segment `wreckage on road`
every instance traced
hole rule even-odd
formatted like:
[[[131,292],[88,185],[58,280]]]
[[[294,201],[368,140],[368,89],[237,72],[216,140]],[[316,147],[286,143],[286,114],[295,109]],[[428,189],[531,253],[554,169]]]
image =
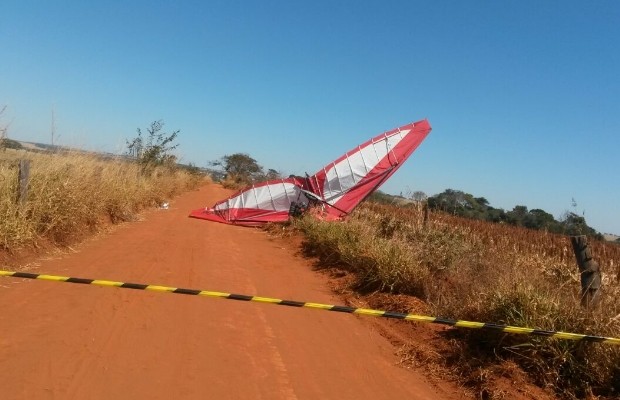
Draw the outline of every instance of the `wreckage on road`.
[[[312,176],[301,177],[293,176],[287,178],[266,181],[244,189],[210,207],[192,211],[190,217],[231,224],[253,226],[271,222],[283,222],[288,220],[291,215],[298,215],[309,209],[313,210],[315,215],[325,219],[339,219],[350,213],[356,206],[384,183],[407,159],[426,137],[431,130],[428,120],[420,120],[383,133],[356,147],[325,166]]]

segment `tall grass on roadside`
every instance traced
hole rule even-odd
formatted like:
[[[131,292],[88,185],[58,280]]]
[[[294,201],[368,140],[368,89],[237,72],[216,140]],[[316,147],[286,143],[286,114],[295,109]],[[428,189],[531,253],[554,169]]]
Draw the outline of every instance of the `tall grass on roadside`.
[[[20,247],[35,244],[42,239],[61,244],[67,243],[87,233],[95,231],[104,223],[114,223],[134,219],[137,212],[147,207],[155,206],[181,192],[197,186],[202,177],[177,168],[157,168],[147,175],[141,173],[138,165],[123,159],[107,159],[82,153],[60,153],[48,154],[8,150],[0,153],[0,249],[11,251]],[[17,205],[18,178],[17,159],[27,159],[31,161],[30,179],[26,203],[22,205]]]
[[[344,222],[322,222],[308,216],[293,223],[306,235],[306,248],[327,263],[336,263],[357,275],[357,288],[413,295],[425,299],[436,315],[452,318],[616,337],[620,335],[620,285],[613,270],[604,276],[604,294],[602,302],[596,312],[588,313],[579,306],[579,274],[568,237],[508,226],[464,219],[440,213],[433,213],[428,224],[423,223],[423,211],[418,208],[403,208],[367,203],[362,205]],[[461,343],[452,356],[465,374],[501,359],[512,359],[523,367],[542,386],[550,386],[567,397],[584,397],[589,391],[602,396],[620,396],[620,347],[597,344],[573,342],[477,330],[460,330],[449,333]],[[620,246],[593,242],[593,254],[604,269],[620,263]]]

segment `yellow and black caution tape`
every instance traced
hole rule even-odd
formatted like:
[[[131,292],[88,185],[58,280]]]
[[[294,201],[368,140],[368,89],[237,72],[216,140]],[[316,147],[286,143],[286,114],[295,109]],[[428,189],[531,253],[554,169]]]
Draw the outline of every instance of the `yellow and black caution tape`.
[[[532,335],[569,340],[605,343],[616,345],[620,345],[620,338],[606,337],[580,334],[557,331],[552,331],[496,324],[458,320],[396,312],[316,303],[246,295],[203,290],[179,288],[163,286],[81,278],[0,270],[0,276],[82,284],[152,291],[159,292],[202,296],[245,301],[249,301],[295,307],[301,307],[354,314],[382,317],[420,322],[433,323],[471,329],[484,329],[500,331],[507,333]]]

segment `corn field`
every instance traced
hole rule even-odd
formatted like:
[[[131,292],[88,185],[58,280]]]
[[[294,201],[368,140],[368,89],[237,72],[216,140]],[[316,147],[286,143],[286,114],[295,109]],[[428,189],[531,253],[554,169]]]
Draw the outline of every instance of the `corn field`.
[[[365,202],[343,222],[325,222],[306,217],[293,222],[306,236],[305,246],[310,253],[318,256],[324,265],[337,265],[354,273],[357,277],[353,286],[359,290],[413,295],[423,299],[437,316],[448,318],[615,337],[620,335],[620,245],[590,240],[592,252],[603,273],[603,296],[598,308],[590,312],[580,307],[580,276],[569,237],[506,225],[466,219],[442,213],[429,213],[427,221],[422,207],[399,207]],[[491,364],[499,358],[516,361],[540,386],[551,387],[567,398],[581,398],[590,392],[611,398],[620,397],[620,349],[615,346],[567,342],[534,337],[472,330],[458,332],[460,352],[475,354],[479,363],[481,357]]]

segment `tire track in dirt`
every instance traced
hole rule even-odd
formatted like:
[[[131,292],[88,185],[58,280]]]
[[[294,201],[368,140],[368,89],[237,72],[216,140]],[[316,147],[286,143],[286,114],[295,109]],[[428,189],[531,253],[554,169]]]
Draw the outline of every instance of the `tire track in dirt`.
[[[50,399],[171,398],[194,399],[214,398],[293,399],[335,398],[344,399],[452,399],[463,398],[452,384],[432,385],[418,372],[399,367],[390,343],[357,317],[316,311],[213,299],[47,282],[4,279],[0,280],[0,389],[3,399]],[[124,225],[79,246],[76,253],[41,261],[34,272],[203,289],[335,304],[340,302],[330,293],[325,277],[312,271],[309,262],[295,255],[295,248],[258,230],[225,225],[187,218],[188,211],[210,203],[230,193],[215,185],[209,185],[173,200],[169,210],[153,210],[144,214],[142,221]]]

